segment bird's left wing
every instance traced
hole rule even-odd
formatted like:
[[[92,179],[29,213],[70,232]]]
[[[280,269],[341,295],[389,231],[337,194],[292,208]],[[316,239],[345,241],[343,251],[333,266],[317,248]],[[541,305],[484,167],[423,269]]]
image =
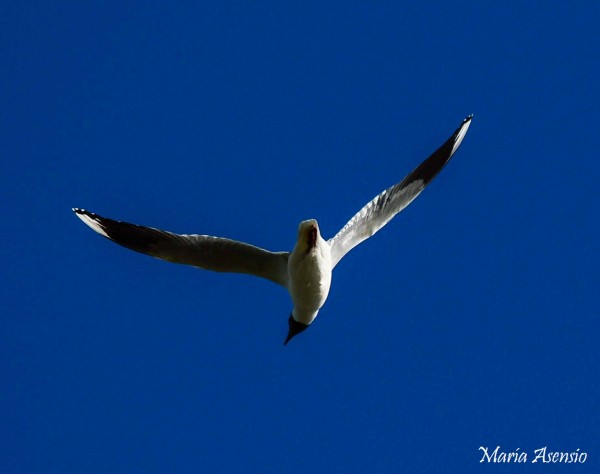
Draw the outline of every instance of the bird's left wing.
[[[332,268],[353,248],[374,234],[414,200],[442,169],[453,155],[460,145],[470,125],[472,115],[469,115],[450,138],[437,150],[399,183],[385,190],[362,208],[329,242],[331,248]]]
[[[75,208],[73,210],[82,221],[99,234],[129,249],[171,262],[190,265],[212,271],[242,273],[258,276],[287,287],[287,270],[288,252],[273,252],[248,244],[229,239],[204,235],[183,235],[105,218],[83,209]]]

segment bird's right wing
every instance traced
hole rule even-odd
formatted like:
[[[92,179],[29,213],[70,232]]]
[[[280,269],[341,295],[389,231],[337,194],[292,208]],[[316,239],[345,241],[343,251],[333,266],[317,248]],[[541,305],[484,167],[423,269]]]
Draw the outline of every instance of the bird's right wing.
[[[364,206],[329,242],[331,248],[332,262],[332,268],[353,248],[374,234],[384,226],[398,213],[410,204],[426,187],[448,162],[460,145],[469,127],[472,118],[472,114],[464,120],[460,126],[444,144],[400,182],[384,191]]]
[[[190,265],[212,271],[242,273],[254,275],[270,280],[287,288],[287,270],[288,252],[271,252],[252,245],[233,240],[205,235],[182,235],[147,227],[109,219],[79,208],[72,209],[84,223],[101,235],[129,249],[171,262]]]

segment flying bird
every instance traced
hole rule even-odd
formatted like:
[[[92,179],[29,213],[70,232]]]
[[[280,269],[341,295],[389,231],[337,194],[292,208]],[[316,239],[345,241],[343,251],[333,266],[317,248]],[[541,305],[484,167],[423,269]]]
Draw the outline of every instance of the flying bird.
[[[306,220],[300,223],[295,248],[290,252],[273,252],[249,244],[215,236],[192,234],[177,234],[157,229],[109,219],[80,208],[72,209],[82,221],[99,234],[129,249],[171,262],[189,265],[218,272],[230,272],[250,274],[269,280],[286,288],[291,296],[293,308],[288,319],[288,332],[284,345],[312,324],[327,299],[330,288],[333,270],[344,256],[353,248],[376,233],[417,197],[449,161],[460,145],[473,119],[471,114],[461,124],[448,140],[429,157],[400,182],[385,190],[369,202],[331,239],[324,241],[316,219]]]

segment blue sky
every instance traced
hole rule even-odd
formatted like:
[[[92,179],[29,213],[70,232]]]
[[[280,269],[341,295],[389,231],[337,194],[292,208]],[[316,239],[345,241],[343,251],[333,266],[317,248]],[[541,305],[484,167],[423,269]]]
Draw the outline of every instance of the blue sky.
[[[537,449],[589,452],[585,465],[542,466],[552,472],[598,472],[599,443],[599,180],[599,5],[594,2],[301,2],[5,2],[0,8],[1,69],[2,233],[1,423],[0,470],[10,473],[253,472],[524,472],[539,465],[480,465],[480,446],[532,453]],[[458,154],[426,191],[380,233],[352,251],[334,271],[331,294],[314,326],[283,348],[291,304],[285,290],[265,281],[241,275],[211,273],[159,261],[122,249],[91,232],[70,212],[81,206],[109,217],[183,233],[205,233],[237,239],[274,250],[291,250],[300,220],[316,218],[325,237],[331,237],[368,200],[403,177],[437,148],[470,112],[476,115]]]

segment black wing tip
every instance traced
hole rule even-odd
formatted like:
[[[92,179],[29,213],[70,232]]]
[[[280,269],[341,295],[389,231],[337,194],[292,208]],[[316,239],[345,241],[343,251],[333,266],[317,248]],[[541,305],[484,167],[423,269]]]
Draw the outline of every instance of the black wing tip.
[[[82,208],[72,208],[72,211],[81,219],[85,221],[82,217],[83,216],[93,220],[101,225],[103,220],[104,222],[106,219],[92,212]]]
[[[460,125],[455,131],[453,135],[448,141],[449,142],[453,140],[456,142],[460,137],[461,141],[462,139],[466,133],[466,129],[469,127],[471,122],[473,118],[473,114],[469,114],[461,123]],[[452,151],[452,154],[456,149],[455,147]]]
[[[101,223],[104,221],[108,221],[111,219],[107,219],[95,213],[82,208],[72,208],[72,211],[79,217],[84,216],[93,220],[99,223]]]
[[[415,181],[422,180],[423,187],[428,185],[448,162],[460,145],[468,130],[473,114],[467,116],[449,139],[405,178],[401,187],[403,188]]]
[[[80,215],[95,216],[95,214],[82,208],[73,207],[72,210],[75,214]]]
[[[460,132],[466,125],[469,125],[473,118],[473,114],[470,114],[463,120],[456,133]]]
[[[106,218],[81,208],[73,208],[73,211],[86,225],[99,234],[131,250],[146,254],[153,255],[150,246],[152,238],[156,236],[152,229],[137,225]],[[147,232],[152,232],[149,238]]]

